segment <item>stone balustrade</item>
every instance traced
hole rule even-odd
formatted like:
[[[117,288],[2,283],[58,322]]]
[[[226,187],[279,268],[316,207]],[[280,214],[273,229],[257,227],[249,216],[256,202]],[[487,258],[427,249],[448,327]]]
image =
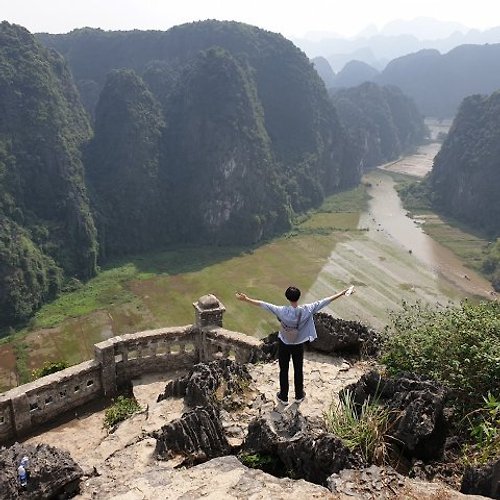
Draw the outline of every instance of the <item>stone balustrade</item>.
[[[6,444],[36,431],[38,427],[93,400],[113,397],[134,378],[146,373],[157,373],[180,369],[188,369],[198,362],[205,362],[220,358],[230,358],[243,363],[259,360],[261,343],[258,339],[222,328],[222,318],[225,308],[213,295],[201,297],[195,304],[195,324],[179,327],[164,328],[117,336],[94,345],[94,359],[68,368],[0,394],[0,444]]]

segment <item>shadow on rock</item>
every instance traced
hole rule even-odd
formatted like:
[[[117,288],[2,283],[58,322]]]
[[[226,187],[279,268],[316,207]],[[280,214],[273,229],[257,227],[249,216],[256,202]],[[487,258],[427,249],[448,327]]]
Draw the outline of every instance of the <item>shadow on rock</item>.
[[[481,467],[467,467],[464,473],[460,490],[462,493],[467,494],[481,495],[500,500],[500,459],[495,462],[491,462]]]

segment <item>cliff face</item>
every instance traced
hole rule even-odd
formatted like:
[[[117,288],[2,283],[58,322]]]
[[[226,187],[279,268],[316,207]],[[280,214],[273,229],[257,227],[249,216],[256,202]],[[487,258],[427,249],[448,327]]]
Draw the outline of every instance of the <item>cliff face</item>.
[[[496,92],[489,97],[476,95],[466,98],[462,104],[447,137],[435,159],[430,178],[431,187],[434,192],[436,204],[444,211],[457,218],[484,229],[494,236],[500,235],[500,198],[499,194],[500,178],[500,92]]]
[[[418,112],[413,101],[395,87],[383,87],[368,82],[356,87],[340,90],[332,94],[332,99],[340,118],[355,139],[361,150],[362,164],[365,169],[391,161],[410,151],[423,142],[427,133],[423,118]]]
[[[63,274],[85,278],[92,276],[96,270],[96,236],[85,189],[80,151],[81,146],[90,136],[91,131],[66,65],[59,55],[44,48],[23,28],[4,22],[0,24],[0,289],[0,325],[26,318],[47,298],[53,295],[59,288]]]
[[[170,193],[169,209],[175,224],[174,232],[178,239],[191,239],[195,238],[224,243],[254,242],[275,232],[289,227],[289,207],[284,188],[280,184],[280,174],[273,158],[270,140],[265,127],[262,107],[259,101],[251,71],[223,49],[210,49],[199,54],[180,77],[180,82],[169,101],[168,124],[164,142],[165,160],[162,173],[166,192]]]
[[[169,199],[169,194],[162,191],[159,181],[160,140],[164,124],[159,104],[138,75],[131,70],[116,70],[109,74],[97,106],[95,122],[95,135],[88,148],[85,161],[88,183],[91,188],[93,204],[97,222],[102,257],[142,251],[164,241],[164,218],[163,201]]]

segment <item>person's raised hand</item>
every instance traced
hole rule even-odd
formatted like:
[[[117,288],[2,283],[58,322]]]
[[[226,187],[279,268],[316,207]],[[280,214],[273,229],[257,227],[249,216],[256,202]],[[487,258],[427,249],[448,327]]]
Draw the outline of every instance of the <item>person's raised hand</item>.
[[[236,292],[235,295],[238,300],[242,301],[246,301],[248,299],[247,295],[241,292]]]

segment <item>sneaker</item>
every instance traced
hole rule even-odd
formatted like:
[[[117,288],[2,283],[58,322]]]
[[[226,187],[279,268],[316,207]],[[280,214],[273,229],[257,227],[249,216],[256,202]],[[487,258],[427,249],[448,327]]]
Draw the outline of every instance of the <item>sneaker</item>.
[[[296,396],[295,401],[295,403],[299,404],[303,402],[306,396],[306,394],[304,391],[302,394],[302,397],[298,398]]]
[[[284,405],[287,405],[288,403],[288,399],[282,399],[281,394],[279,392],[276,394],[276,398],[278,402]]]

